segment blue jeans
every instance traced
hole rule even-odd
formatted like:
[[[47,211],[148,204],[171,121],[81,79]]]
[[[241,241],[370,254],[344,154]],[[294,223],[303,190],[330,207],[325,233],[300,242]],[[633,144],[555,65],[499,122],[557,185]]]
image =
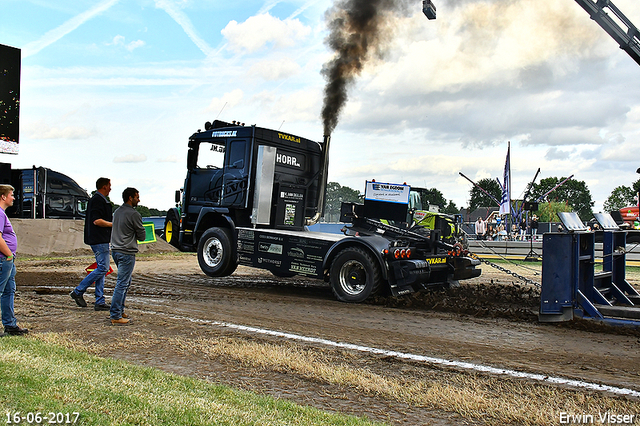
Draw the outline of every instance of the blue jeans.
[[[116,283],[111,301],[110,316],[111,319],[118,319],[122,318],[126,296],[131,283],[133,270],[135,265],[135,255],[130,255],[116,251],[112,251],[112,256],[118,270]]]
[[[95,303],[98,305],[105,304],[104,289],[105,276],[109,269],[109,246],[109,243],[90,245],[94,253],[97,265],[96,269],[87,275],[74,290],[77,294],[83,295],[89,286],[91,286],[95,281]]]
[[[14,298],[16,287],[15,279],[16,271],[13,259],[8,261],[4,257],[0,261],[0,304],[2,323],[5,327],[15,327],[17,323],[14,313]]]

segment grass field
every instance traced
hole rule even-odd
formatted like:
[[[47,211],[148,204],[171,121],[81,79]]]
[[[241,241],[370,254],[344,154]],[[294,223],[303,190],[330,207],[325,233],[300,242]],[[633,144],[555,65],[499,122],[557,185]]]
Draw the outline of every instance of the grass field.
[[[285,401],[235,390],[201,380],[165,373],[157,369],[135,366],[121,361],[102,358],[38,339],[19,337],[2,337],[0,342],[0,404],[3,424],[51,423],[53,416],[67,424],[92,425],[305,425],[370,425],[375,424],[366,419],[326,413],[313,408],[301,406]]]

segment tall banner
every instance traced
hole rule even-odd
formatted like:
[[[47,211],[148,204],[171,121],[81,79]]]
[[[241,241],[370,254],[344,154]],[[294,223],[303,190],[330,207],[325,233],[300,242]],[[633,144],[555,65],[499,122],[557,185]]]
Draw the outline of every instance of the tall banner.
[[[18,154],[19,130],[19,117],[20,83],[21,53],[20,49],[0,44],[0,153]]]
[[[503,188],[500,206],[499,213],[501,215],[505,215],[511,213],[511,193],[510,170],[510,143],[509,141],[504,172],[504,179]]]

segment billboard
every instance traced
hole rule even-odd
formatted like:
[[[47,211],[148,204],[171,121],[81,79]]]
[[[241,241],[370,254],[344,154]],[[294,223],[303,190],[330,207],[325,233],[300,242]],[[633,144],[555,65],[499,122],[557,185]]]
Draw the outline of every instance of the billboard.
[[[373,181],[367,181],[366,185],[364,201],[364,214],[366,217],[403,222],[407,222],[407,216],[410,192],[410,186],[403,184],[398,184],[380,183]]]
[[[21,53],[20,49],[0,44],[0,153],[18,154],[19,130],[19,113],[20,91]]]

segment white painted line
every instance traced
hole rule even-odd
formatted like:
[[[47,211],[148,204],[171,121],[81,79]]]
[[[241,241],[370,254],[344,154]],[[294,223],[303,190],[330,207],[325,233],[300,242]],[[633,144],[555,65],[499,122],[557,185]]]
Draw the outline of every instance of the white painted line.
[[[609,392],[615,394],[636,397],[640,397],[640,392],[630,389],[592,383],[563,378],[499,368],[466,362],[455,361],[432,357],[346,343],[333,341],[326,339],[305,336],[301,335],[218,321],[208,320],[175,315],[168,315],[168,318],[188,321],[196,323],[202,323],[252,333],[284,338],[291,340],[313,343],[334,347],[410,360],[481,372],[549,383],[559,385],[563,385],[597,391]],[[160,312],[141,310],[141,312],[159,315],[167,315]]]

